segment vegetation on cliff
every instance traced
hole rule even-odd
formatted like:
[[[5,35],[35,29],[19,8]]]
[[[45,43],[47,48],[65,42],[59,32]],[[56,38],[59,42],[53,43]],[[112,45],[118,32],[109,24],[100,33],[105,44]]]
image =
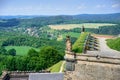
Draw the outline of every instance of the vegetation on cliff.
[[[72,48],[73,51],[78,53],[82,53],[83,51],[85,40],[87,37],[89,33],[87,32],[82,32],[80,35],[80,36],[73,45]]]
[[[59,62],[47,69],[48,70],[52,72],[59,72],[62,65],[63,61],[61,61]]]

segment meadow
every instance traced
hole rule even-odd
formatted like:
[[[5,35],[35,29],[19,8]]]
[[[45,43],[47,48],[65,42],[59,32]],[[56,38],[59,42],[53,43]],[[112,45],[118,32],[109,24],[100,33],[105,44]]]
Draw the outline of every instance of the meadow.
[[[104,23],[83,23],[81,24],[68,24],[54,25],[48,25],[51,29],[60,30],[64,29],[69,30],[75,28],[81,28],[83,26],[86,28],[98,28],[102,26],[112,26],[117,24]]]
[[[27,55],[28,51],[32,48],[36,50],[37,51],[39,51],[39,49],[27,46],[6,46],[5,49],[7,50],[11,49],[15,49],[16,51],[16,55],[22,55],[20,56]]]
[[[63,36],[62,34],[63,38],[67,38],[66,37],[68,34],[69,36],[78,38],[80,35],[80,33],[70,32],[66,33],[64,33]]]

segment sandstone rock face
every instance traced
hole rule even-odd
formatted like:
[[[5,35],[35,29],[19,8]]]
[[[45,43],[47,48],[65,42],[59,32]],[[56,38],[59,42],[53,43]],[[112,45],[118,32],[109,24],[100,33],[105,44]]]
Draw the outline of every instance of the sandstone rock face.
[[[120,80],[120,65],[114,64],[100,63],[95,62],[81,61],[77,61],[77,64],[75,64],[75,71],[70,72],[66,72],[65,76],[65,80]]]

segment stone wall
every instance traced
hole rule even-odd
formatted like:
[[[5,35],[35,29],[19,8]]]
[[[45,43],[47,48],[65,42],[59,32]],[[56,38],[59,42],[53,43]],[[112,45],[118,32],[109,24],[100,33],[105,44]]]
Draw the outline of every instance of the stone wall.
[[[116,58],[104,57],[100,56],[100,57],[96,55],[92,56],[94,55],[87,55],[83,54],[85,55],[78,55],[76,56],[75,69],[74,71],[66,71],[65,74],[65,80],[120,80],[120,58]]]
[[[81,80],[120,80],[120,65],[111,64],[103,63],[90,62],[82,61],[78,61],[76,65],[75,66],[75,70],[74,74],[76,78],[76,79],[72,79],[75,80],[79,80],[77,79]]]
[[[0,80],[29,80],[29,74],[31,73],[35,74],[33,73],[50,73],[50,71],[43,70],[38,72],[34,71],[4,71],[1,77],[0,76]]]
[[[29,76],[29,80],[63,80],[64,78],[64,74],[62,73],[31,73]]]
[[[4,70],[1,76],[0,75],[0,80],[9,80],[10,78],[7,72],[5,71]]]

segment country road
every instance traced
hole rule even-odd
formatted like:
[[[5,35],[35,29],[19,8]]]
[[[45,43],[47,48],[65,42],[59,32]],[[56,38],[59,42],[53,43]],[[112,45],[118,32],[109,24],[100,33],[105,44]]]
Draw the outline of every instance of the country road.
[[[106,41],[107,38],[103,37],[97,37],[99,42],[99,51],[88,51],[87,54],[96,54],[101,56],[110,57],[116,58],[120,58],[120,51],[117,51],[112,49],[107,46]]]

